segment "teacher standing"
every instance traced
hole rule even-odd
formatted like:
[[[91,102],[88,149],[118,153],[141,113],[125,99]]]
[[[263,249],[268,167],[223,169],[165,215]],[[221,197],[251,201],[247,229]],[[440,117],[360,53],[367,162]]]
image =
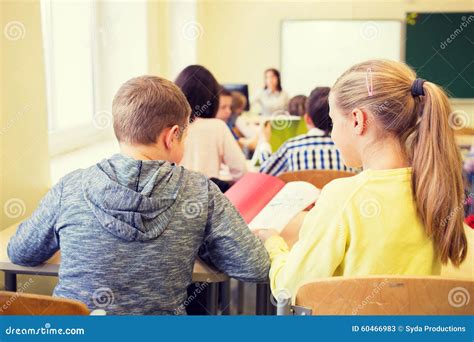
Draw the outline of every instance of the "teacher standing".
[[[261,93],[255,98],[254,103],[260,105],[261,109],[261,116],[270,116],[275,113],[288,110],[288,95],[282,88],[280,75],[279,70],[272,68],[266,70],[264,74],[265,82],[265,86]]]

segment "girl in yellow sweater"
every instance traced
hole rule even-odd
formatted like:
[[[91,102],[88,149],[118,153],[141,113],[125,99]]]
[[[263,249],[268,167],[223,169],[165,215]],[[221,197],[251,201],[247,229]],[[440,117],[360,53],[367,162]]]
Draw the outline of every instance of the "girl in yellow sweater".
[[[329,97],[330,113],[333,123],[332,137],[347,166],[362,167],[364,171],[353,177],[334,180],[323,189],[315,207],[308,213],[299,232],[299,240],[291,250],[275,230],[261,230],[257,233],[264,242],[271,259],[270,280],[273,294],[291,293],[294,298],[299,287],[318,278],[334,276],[397,275],[439,275],[441,264],[450,261],[457,266],[466,258],[467,243],[462,224],[463,192],[461,159],[450,124],[450,106],[446,94],[436,84],[416,78],[415,72],[403,63],[385,60],[371,60],[356,65],[345,72],[335,83]]]

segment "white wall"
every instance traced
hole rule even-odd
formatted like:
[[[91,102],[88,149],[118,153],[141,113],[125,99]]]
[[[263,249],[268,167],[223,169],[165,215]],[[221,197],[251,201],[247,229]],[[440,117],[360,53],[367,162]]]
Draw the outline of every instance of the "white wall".
[[[400,61],[402,57],[401,47],[402,43],[402,22],[387,20],[380,21],[348,20],[308,20],[298,21],[286,21],[282,22],[281,43],[281,75],[285,82],[285,88],[291,97],[300,94],[309,94],[315,86],[326,86],[331,87],[340,75],[354,64],[368,60],[382,58]]]
[[[97,33],[96,42],[97,50],[96,55],[98,60],[96,71],[97,93],[96,106],[97,111],[110,111],[113,97],[120,86],[130,78],[148,73],[147,5],[147,1],[108,1],[104,2],[97,2]]]
[[[197,63],[197,40],[203,35],[203,28],[201,24],[197,22],[196,13],[196,0],[191,1],[180,1],[170,2],[169,7],[169,42],[170,42],[168,54],[170,64],[169,66],[171,79],[175,79],[181,70],[186,66]]]

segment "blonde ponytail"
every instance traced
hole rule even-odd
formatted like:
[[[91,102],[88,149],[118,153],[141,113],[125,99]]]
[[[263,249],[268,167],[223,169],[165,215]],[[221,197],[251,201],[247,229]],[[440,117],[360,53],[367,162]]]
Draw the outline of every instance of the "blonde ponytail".
[[[465,259],[467,252],[467,241],[463,226],[463,186],[461,156],[455,142],[453,129],[449,125],[449,117],[451,110],[448,98],[441,88],[430,82],[422,82],[422,97],[412,93],[412,85],[416,78],[415,72],[403,63],[386,60],[371,60],[353,66],[338,79],[331,90],[339,107],[347,113],[357,107],[371,112],[382,134],[390,134],[398,139],[413,167],[412,188],[419,216],[424,224],[427,233],[433,240],[436,251],[442,263],[450,261],[457,266]],[[370,69],[371,89],[368,90],[367,79]]]
[[[450,259],[453,265],[458,265],[465,259],[467,251],[467,242],[463,227],[463,207],[464,195],[462,173],[462,161],[454,137],[453,130],[449,124],[449,116],[451,112],[449,101],[445,93],[436,85],[426,81],[423,86],[424,96],[419,126],[415,134],[412,149],[412,166],[413,170],[412,183],[419,214],[425,225],[428,235],[433,237],[440,260],[445,264]]]

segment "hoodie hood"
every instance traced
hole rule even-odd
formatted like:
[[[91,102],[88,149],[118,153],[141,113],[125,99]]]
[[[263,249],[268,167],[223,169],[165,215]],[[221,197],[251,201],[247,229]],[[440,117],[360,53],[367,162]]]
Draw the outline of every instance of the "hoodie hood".
[[[82,188],[85,200],[104,229],[116,236],[127,241],[145,241],[154,239],[161,235],[166,228],[175,211],[175,204],[179,198],[184,172],[183,168],[164,161],[148,161],[136,160],[121,154],[117,154],[108,159],[104,159],[99,163],[85,170],[82,179]]]

